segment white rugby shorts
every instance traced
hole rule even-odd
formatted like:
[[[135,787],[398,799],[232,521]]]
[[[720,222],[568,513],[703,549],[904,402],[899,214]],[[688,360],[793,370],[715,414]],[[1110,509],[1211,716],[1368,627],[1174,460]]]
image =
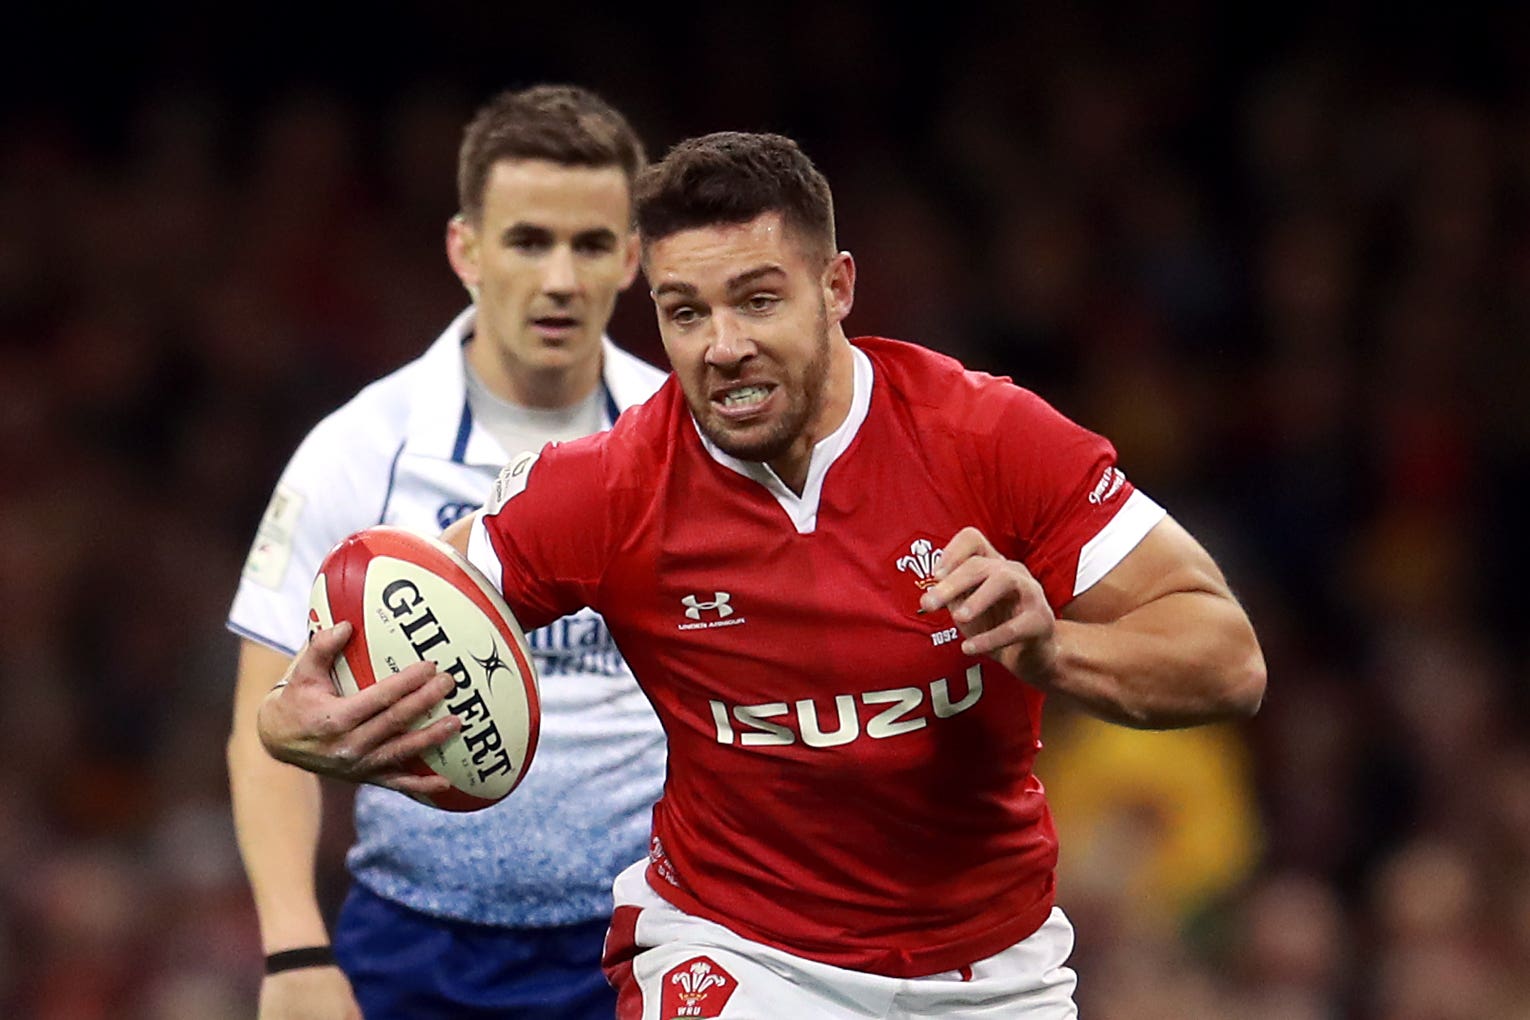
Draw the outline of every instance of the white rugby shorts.
[[[646,859],[626,868],[612,886],[617,912],[606,942],[607,974],[618,991],[617,1020],[782,1020],[786,1018],[830,1020],[1077,1020],[1073,995],[1077,976],[1066,964],[1074,943],[1074,931],[1065,914],[1056,907],[1038,931],[1011,947],[962,969],[909,980],[844,969],[805,959],[744,938],[715,923],[684,913],[660,897],[646,884]]]

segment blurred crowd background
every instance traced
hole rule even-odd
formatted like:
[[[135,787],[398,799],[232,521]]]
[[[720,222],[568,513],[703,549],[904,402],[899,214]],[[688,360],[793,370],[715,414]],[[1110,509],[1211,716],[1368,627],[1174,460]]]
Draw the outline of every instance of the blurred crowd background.
[[[253,1015],[260,946],[233,839],[223,762],[236,646],[221,624],[253,529],[284,460],[309,426],[363,383],[414,356],[465,302],[441,252],[460,128],[475,105],[499,88],[563,79],[595,87],[628,113],[656,154],[685,135],[720,129],[775,129],[798,137],[836,187],[842,245],[858,255],[861,289],[849,329],[918,340],[1028,385],[1117,443],[1127,472],[1211,546],[1256,620],[1271,667],[1268,702],[1252,724],[1167,735],[1110,730],[1053,705],[1040,764],[1063,830],[1060,900],[1076,920],[1082,1014],[1094,1020],[1511,1020],[1530,1017],[1530,737],[1524,579],[1530,572],[1530,410],[1530,19],[1524,12],[1359,5],[1258,9],[1176,0],[1139,15],[1055,3],[974,7],[787,0],[761,8],[553,10],[473,3],[384,5],[385,13],[52,5],[0,29],[0,648],[0,1016],[49,1020],[216,1020]],[[663,358],[642,289],[623,297],[612,332],[642,354]],[[321,861],[328,902],[342,894],[347,794],[335,789]]]

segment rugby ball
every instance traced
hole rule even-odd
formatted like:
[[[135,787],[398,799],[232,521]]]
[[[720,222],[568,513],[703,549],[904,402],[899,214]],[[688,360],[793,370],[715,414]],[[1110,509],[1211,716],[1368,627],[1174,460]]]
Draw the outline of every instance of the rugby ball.
[[[337,692],[348,696],[427,658],[456,679],[455,689],[416,725],[422,727],[450,713],[461,719],[462,728],[445,743],[422,754],[410,764],[420,775],[437,774],[452,782],[449,792],[417,798],[448,811],[475,811],[498,803],[516,788],[535,754],[540,720],[538,683],[524,633],[495,587],[455,549],[434,538],[390,526],[375,526],[346,537],[325,556],[310,592],[310,630],[349,621],[354,631],[332,670]]]

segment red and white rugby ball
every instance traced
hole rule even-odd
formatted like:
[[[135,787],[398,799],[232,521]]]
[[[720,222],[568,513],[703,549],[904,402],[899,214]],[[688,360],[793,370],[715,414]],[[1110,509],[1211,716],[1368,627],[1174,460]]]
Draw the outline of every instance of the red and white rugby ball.
[[[460,719],[463,727],[445,743],[422,754],[412,765],[420,775],[438,774],[452,782],[452,790],[420,799],[449,811],[474,811],[496,804],[517,787],[534,754],[539,733],[540,707],[537,680],[526,639],[511,611],[491,583],[453,548],[433,538],[391,526],[375,526],[349,536],[331,550],[322,563],[310,594],[310,629],[327,628],[343,620],[353,624],[353,634],[335,665],[334,680],[340,694],[352,694],[427,658],[456,679],[456,688],[417,725],[424,726],[451,713]]]

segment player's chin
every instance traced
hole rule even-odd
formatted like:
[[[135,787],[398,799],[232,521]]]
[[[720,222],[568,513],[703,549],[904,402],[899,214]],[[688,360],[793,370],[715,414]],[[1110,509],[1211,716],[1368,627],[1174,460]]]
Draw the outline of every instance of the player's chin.
[[[714,415],[709,415],[705,431],[712,442],[725,453],[743,461],[769,462],[785,454],[791,446],[791,437],[784,434],[779,422],[771,421],[756,421],[743,426]]]
[[[587,344],[572,342],[564,338],[538,337],[532,349],[534,351],[533,362],[539,368],[563,368],[578,360],[580,352],[587,350]]]
[[[582,330],[578,332],[563,334],[546,334],[534,331],[526,339],[523,349],[528,352],[534,367],[544,369],[565,368],[597,355],[600,349],[600,333]]]

